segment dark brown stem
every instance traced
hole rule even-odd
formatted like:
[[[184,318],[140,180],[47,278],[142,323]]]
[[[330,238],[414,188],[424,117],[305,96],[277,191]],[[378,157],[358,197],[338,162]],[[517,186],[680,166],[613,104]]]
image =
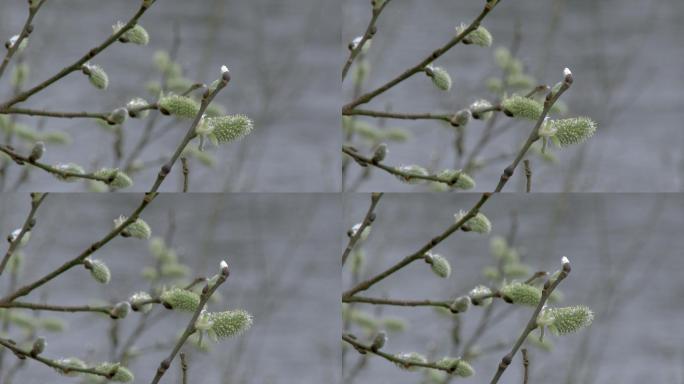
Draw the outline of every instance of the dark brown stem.
[[[12,46],[8,50],[0,66],[0,77],[1,79],[10,61],[19,49],[22,42],[29,36],[33,29],[32,21],[34,17],[42,6],[47,0],[43,0],[34,7],[33,8],[29,7],[29,13],[24,25],[17,39]]]
[[[78,173],[65,171],[44,163],[33,160],[28,157],[17,154],[11,146],[0,145],[0,152],[2,152],[9,156],[17,165],[30,165],[43,170],[56,176],[63,179],[72,178],[76,178],[94,180],[109,184],[112,180],[106,177],[97,176],[93,173]]]
[[[350,53],[343,67],[342,74],[342,82],[346,77],[348,72],[352,64],[357,57],[362,51],[363,47],[368,40],[371,39],[376,32],[376,27],[375,25],[381,13],[391,0],[385,0],[385,1],[380,8],[372,10],[372,16],[366,29],[359,43],[354,47],[350,51]]]
[[[529,380],[529,362],[528,351],[525,347],[520,351],[522,352],[523,360],[523,384],[528,384]]]
[[[530,193],[531,192],[532,180],[532,171],[529,159],[525,159],[524,162],[524,169],[526,180],[526,193]]]
[[[182,384],[187,384],[188,368],[188,364],[186,358],[186,356],[184,352],[182,352],[178,355],[180,356],[181,364],[181,380]]]
[[[354,247],[361,237],[364,230],[369,226],[370,226],[375,219],[375,215],[374,211],[376,206],[382,197],[383,193],[373,193],[371,196],[371,203],[367,212],[359,228],[350,237],[347,245],[342,255],[342,265],[344,265],[350,253]]]
[[[182,192],[186,193],[187,191],[188,193],[189,181],[189,171],[190,173],[187,157],[181,157],[182,168],[183,184]]]
[[[31,230],[35,223],[34,217],[39,207],[47,196],[47,193],[43,193],[39,198],[35,198],[34,199],[35,195],[31,194],[31,209],[24,223],[21,228],[19,233],[13,241],[11,241],[9,247],[0,264],[0,275],[3,273],[9,260],[27,232]]]

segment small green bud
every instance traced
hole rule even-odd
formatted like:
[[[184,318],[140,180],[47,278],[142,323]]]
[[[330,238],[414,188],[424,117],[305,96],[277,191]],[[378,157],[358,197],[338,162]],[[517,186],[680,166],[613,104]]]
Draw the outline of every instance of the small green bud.
[[[122,108],[117,108],[111,112],[109,116],[108,117],[108,123],[111,125],[119,125],[123,124],[126,120],[128,116],[128,111],[126,108],[120,107]]]
[[[85,170],[79,165],[74,163],[67,163],[65,164],[59,164],[55,165],[55,168],[62,172],[65,172],[73,174],[77,174],[81,175],[85,174]],[[54,175],[60,180],[67,182],[74,182],[78,181],[78,178],[71,176]]]
[[[573,306],[571,307],[567,307],[547,309],[550,313],[553,319],[548,327],[555,335],[562,335],[575,332],[583,328],[588,327],[592,323],[594,316],[592,311],[585,306]]]
[[[133,222],[126,227],[120,234],[124,237],[133,237],[141,239],[149,239],[151,235],[151,229],[147,223],[143,219],[138,218]],[[115,228],[117,228],[123,224],[128,218],[122,215],[118,218],[114,220]]]
[[[350,51],[357,49],[358,46],[361,42],[363,38],[362,36],[357,36],[359,37],[354,38],[348,47]],[[366,54],[370,48],[372,41],[372,39],[368,38],[364,43],[363,47],[362,47],[360,52],[363,54]]]
[[[387,0],[371,0],[371,4],[374,10],[378,10],[383,7],[383,6],[386,1]]]
[[[463,38],[462,42],[467,45],[468,44],[473,44],[484,47],[490,47],[493,41],[492,35],[484,26],[479,26]],[[461,34],[467,27],[464,23],[455,28],[457,35]]]
[[[210,319],[213,323],[210,331],[211,335],[218,339],[236,336],[241,334],[251,327],[253,320],[251,315],[247,312],[243,310],[234,310],[228,311],[214,313],[210,313]]]
[[[531,306],[536,306],[541,299],[542,293],[540,289],[536,287],[526,284],[518,282],[506,285],[501,290],[504,300],[509,303]]]
[[[448,278],[451,273],[451,268],[450,264],[448,260],[442,256],[438,254],[427,253],[425,256],[425,261],[430,264],[433,272],[438,276],[442,278]]]
[[[231,115],[212,118],[207,118],[207,124],[210,128],[211,133],[208,135],[214,144],[218,145],[234,141],[247,135],[253,130],[253,123],[247,116],[238,114],[239,115]]]
[[[110,380],[112,381],[125,383],[134,381],[134,376],[132,372],[127,368],[120,365],[120,363],[110,363],[102,363],[96,366],[95,369],[103,373],[108,374],[114,371],[116,372]]]
[[[415,178],[411,176],[428,176],[429,172],[424,168],[420,166],[416,165],[405,165],[400,167],[397,169],[401,172],[408,174],[408,176],[396,175],[397,178],[402,181],[409,184],[419,184],[425,182],[425,179]]]
[[[418,366],[414,366],[415,363],[422,364],[426,364],[427,360],[424,356],[420,354],[415,352],[409,353],[403,353],[395,355],[395,357],[404,361],[403,363],[396,363],[399,368],[411,371],[415,371],[422,368]]]
[[[461,377],[468,377],[473,376],[475,372],[471,365],[466,361],[459,358],[444,357],[435,363],[435,365],[445,368],[451,371],[453,375]]]
[[[462,313],[466,312],[469,308],[471,303],[470,297],[468,296],[463,296],[456,298],[451,304],[449,309],[453,313]]]
[[[471,299],[472,304],[477,306],[481,306],[485,307],[491,304],[492,300],[491,296],[492,292],[489,288],[483,285],[478,285],[469,292],[469,295]]]
[[[125,173],[121,171],[117,168],[102,168],[94,173],[95,176],[105,178],[109,180],[108,185],[115,189],[121,189],[130,187],[133,183],[130,177]]]
[[[29,66],[25,63],[18,63],[14,68],[11,77],[11,83],[14,88],[18,88],[22,86],[26,81],[29,76],[30,71]]]
[[[130,117],[133,118],[144,118],[148,116],[150,110],[144,110],[140,111],[140,108],[143,108],[149,105],[149,104],[145,99],[137,97],[132,99],[126,104],[126,108]]]
[[[171,309],[188,312],[194,312],[200,304],[200,296],[193,292],[179,288],[173,288],[162,293],[160,297],[162,303],[167,309]]]
[[[488,234],[492,228],[490,220],[482,213],[478,212],[475,216],[466,221],[462,227],[462,230],[475,232],[482,234]],[[466,215],[466,211],[460,211],[454,215],[456,223],[460,220]]]
[[[83,262],[85,268],[89,270],[93,278],[98,282],[102,284],[108,284],[111,279],[111,273],[108,267],[105,263],[100,260],[94,259],[90,259],[86,258]]]
[[[493,105],[488,101],[483,99],[481,99],[472,103],[469,107],[473,118],[482,120],[487,121],[492,116],[493,112],[491,111],[483,112],[479,112],[483,110],[492,108]]]
[[[519,117],[531,120],[538,120],[544,110],[542,104],[532,99],[518,95],[515,95],[503,100],[502,105],[504,113],[509,116],[514,117]]]
[[[131,306],[129,302],[125,301],[116,304],[112,309],[110,315],[113,319],[122,319],[126,317],[129,313],[131,309]]]
[[[434,85],[439,89],[444,91],[448,91],[451,89],[452,83],[451,77],[447,71],[441,67],[427,66],[425,70],[426,75],[431,78]]]
[[[564,119],[552,121],[551,124],[555,129],[555,134],[552,138],[562,147],[566,147],[575,144],[580,144],[592,137],[596,130],[596,123],[587,117],[577,117],[575,118]]]
[[[385,143],[381,143],[375,148],[372,160],[375,163],[379,163],[383,161],[386,157],[388,153],[387,145]]]
[[[21,248],[27,245],[28,241],[30,240],[31,234],[30,230],[26,230],[20,242],[16,247]],[[18,238],[20,233],[21,233],[21,228],[17,228],[12,232],[8,238],[8,241],[11,243],[15,242]]]
[[[472,115],[470,110],[468,109],[464,109],[459,111],[452,116],[450,120],[450,124],[455,127],[464,127],[470,122]]]
[[[123,43],[131,43],[141,45],[147,45],[149,42],[149,35],[143,27],[139,25],[136,25],[121,35],[119,41]],[[114,34],[118,33],[125,25],[125,23],[119,21],[114,25],[112,26]]]
[[[162,97],[158,102],[160,113],[167,115],[173,115],[179,118],[194,118],[198,114],[200,107],[199,103],[188,97],[176,95],[172,94],[172,95]]]
[[[33,357],[35,357],[42,353],[45,349],[47,345],[46,339],[42,337],[38,337],[34,342],[31,349],[30,354]]]
[[[57,360],[57,363],[63,366],[71,368],[84,369],[88,368],[87,364],[80,359],[73,357]],[[56,369],[58,373],[63,374],[61,375],[73,377],[83,374],[81,372],[73,371],[66,369],[64,370],[60,369]]]
[[[20,36],[18,35],[13,35],[5,44],[6,49],[8,50],[12,49],[15,44],[16,44]],[[28,37],[24,37],[17,50],[16,53],[21,53],[26,47],[28,43]]]
[[[385,332],[381,331],[376,334],[371,345],[371,349],[374,351],[377,351],[383,348],[386,343],[388,339],[387,335]]]
[[[37,141],[34,145],[28,158],[30,162],[34,162],[40,159],[43,155],[45,151],[45,144],[41,141]]]
[[[92,85],[99,89],[107,89],[109,82],[108,76],[104,70],[100,66],[87,63],[82,66],[81,70],[84,74],[88,76],[90,81]]]
[[[152,304],[147,302],[152,299],[151,295],[146,292],[138,292],[129,297],[129,301],[131,304],[131,309],[135,311],[140,311],[145,313],[149,312],[152,308]]]
[[[436,175],[442,179],[454,181],[455,180],[454,184],[451,187],[464,190],[469,190],[475,187],[475,183],[474,179],[464,172],[460,170],[445,169]]]

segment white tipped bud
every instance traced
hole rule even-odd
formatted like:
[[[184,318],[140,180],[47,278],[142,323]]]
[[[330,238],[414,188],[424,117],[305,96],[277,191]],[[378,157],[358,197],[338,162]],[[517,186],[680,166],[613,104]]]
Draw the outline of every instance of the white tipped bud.
[[[112,309],[110,315],[113,319],[122,319],[126,317],[129,313],[131,309],[131,306],[129,302],[125,301],[116,304]]]
[[[566,76],[566,78],[573,75],[572,74],[572,73],[570,69],[566,67],[565,69],[564,67],[563,74],[565,78]]]
[[[221,71],[222,75],[230,72],[227,66],[226,65],[222,65],[224,66],[221,66]]]
[[[40,159],[43,155],[45,151],[45,144],[41,141],[37,141],[34,145],[28,159],[29,159],[30,162],[34,162]]]
[[[229,267],[228,263],[224,260],[223,259],[220,263],[220,272],[222,275],[227,277],[229,274]]]
[[[373,351],[377,351],[384,347],[388,339],[387,335],[384,331],[380,331],[382,332],[377,333],[372,343],[371,348]]]
[[[565,256],[564,255],[561,259],[561,264],[564,265],[568,264],[570,263],[568,258]]]
[[[30,352],[30,355],[34,357],[42,353],[45,349],[47,345],[47,344],[46,340],[42,337],[38,337],[34,342],[32,346],[32,348]]]

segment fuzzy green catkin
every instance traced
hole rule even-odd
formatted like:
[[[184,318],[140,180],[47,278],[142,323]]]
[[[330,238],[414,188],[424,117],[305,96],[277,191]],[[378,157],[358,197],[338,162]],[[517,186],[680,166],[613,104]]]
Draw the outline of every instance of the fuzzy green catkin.
[[[535,100],[518,95],[514,95],[502,101],[503,112],[509,116],[524,118],[531,120],[538,120],[543,111],[543,105]]]
[[[121,171],[117,168],[102,168],[94,173],[95,176],[104,178],[109,180],[108,185],[116,189],[121,189],[130,187],[133,183],[132,179],[125,173]]]
[[[474,232],[482,234],[488,234],[492,228],[490,220],[482,213],[478,212],[475,216],[467,220],[461,228]],[[463,211],[461,211],[454,215],[455,221],[457,222],[463,218],[467,213]]]
[[[577,117],[575,118],[571,118],[552,121],[551,124],[555,129],[555,133],[554,140],[562,147],[566,147],[575,144],[580,144],[592,137],[596,130],[596,123],[588,117]]]
[[[95,369],[103,373],[109,373],[116,368],[116,372],[110,380],[112,381],[125,383],[134,381],[134,374],[127,368],[120,365],[120,363],[110,363],[102,363],[96,366]]]
[[[188,97],[171,94],[172,95],[165,96],[160,99],[158,103],[160,112],[166,115],[172,115],[181,118],[186,118],[188,119],[193,118],[198,114],[200,107],[198,102]]]
[[[421,364],[426,364],[427,360],[424,356],[416,352],[409,353],[401,353],[394,356],[399,359],[404,361],[404,363],[396,363],[397,366],[405,370],[414,371],[422,368],[423,367],[412,365],[416,363]]]
[[[471,297],[471,302],[475,305],[480,306],[480,305],[485,307],[491,304],[492,298],[486,296],[491,296],[492,292],[489,288],[483,285],[478,285],[469,292],[469,296]]]
[[[230,310],[232,311],[227,311],[209,314],[209,320],[213,323],[210,328],[212,335],[219,339],[233,337],[241,334],[250,328],[253,322],[252,316],[247,312],[243,310]]]
[[[473,44],[484,47],[491,47],[493,40],[491,33],[483,26],[478,26],[478,27],[466,35],[462,40],[464,44]],[[461,34],[467,27],[464,23],[455,28],[457,35]]]
[[[188,312],[194,312],[200,304],[200,296],[196,293],[179,288],[173,288],[162,293],[160,297],[162,303],[166,308],[171,309]]]
[[[573,306],[571,307],[553,308],[549,310],[553,319],[548,327],[555,335],[562,335],[575,332],[590,325],[592,323],[594,315],[592,311],[587,306]]]
[[[253,128],[253,121],[244,115],[238,114],[211,118],[207,119],[207,125],[211,128],[210,139],[217,145],[224,144],[241,138],[249,134]]]
[[[133,222],[129,224],[126,228],[122,230],[121,234],[126,237],[133,237],[141,239],[149,239],[151,235],[151,229],[149,225],[142,219],[138,218]],[[127,217],[122,215],[118,218],[114,220],[115,228],[117,228],[123,224],[127,219]]]
[[[118,41],[126,43],[129,42],[134,44],[143,45],[147,45],[149,42],[149,34],[141,25],[136,25],[121,35]],[[112,26],[114,34],[118,33],[126,24],[122,22],[118,22]]]
[[[408,176],[400,175],[396,175],[397,178],[402,181],[409,184],[419,184],[424,182],[426,180],[422,179],[413,177],[414,176],[428,176],[429,172],[424,168],[420,166],[416,165],[405,165],[399,167],[398,170],[403,173],[408,174]]]
[[[470,364],[466,361],[458,358],[444,357],[436,362],[435,365],[451,370],[453,375],[461,377],[469,377],[475,374],[475,371]]]
[[[149,104],[145,99],[137,97],[132,99],[126,104],[126,108],[128,111],[130,117],[135,118],[144,118],[148,116],[150,110],[139,110],[145,107],[149,105]]]
[[[140,292],[133,294],[129,299],[130,304],[131,302],[131,306],[134,311],[139,311],[145,313],[149,312],[152,308],[152,304],[147,301],[153,300],[152,299],[151,295],[146,292]]]
[[[431,266],[432,271],[438,276],[442,278],[448,278],[451,273],[451,268],[450,264],[448,260],[442,256],[438,254],[426,254],[426,260]]]
[[[431,78],[434,85],[439,89],[445,91],[449,91],[452,85],[452,81],[450,76],[448,72],[444,69],[440,67],[428,66],[425,70],[426,75]]]
[[[85,170],[79,165],[74,163],[68,163],[64,164],[58,164],[54,167],[61,172],[66,172],[66,173],[82,175],[85,174]],[[69,182],[75,182],[79,179],[70,175],[66,175],[56,174],[55,177],[62,181]]]
[[[480,111],[492,108],[494,106],[490,102],[484,99],[479,99],[472,103],[469,107],[473,118],[482,120],[486,121],[491,117],[493,113],[492,111],[482,112]]]
[[[94,259],[85,259],[84,264],[85,268],[89,270],[93,278],[98,282],[102,284],[108,284],[111,279],[111,273],[108,267],[105,263],[100,260]]]
[[[109,83],[109,79],[107,73],[100,66],[91,64],[86,62],[81,69],[84,74],[87,75],[92,85],[99,89],[103,90],[107,89]]]
[[[448,169],[444,170],[437,174],[438,177],[445,180],[449,180],[451,182],[455,181],[451,187],[464,190],[469,190],[475,187],[475,182],[473,178],[461,170],[454,170]]]
[[[536,306],[541,299],[542,293],[540,289],[536,287],[527,284],[516,282],[504,286],[501,290],[504,300],[510,303],[529,306]]]
[[[87,364],[79,358],[72,357],[68,357],[70,358],[66,358],[55,361],[61,365],[67,367],[66,369],[62,369],[56,368],[57,372],[65,376],[74,377],[82,374],[81,372],[69,370],[69,368],[85,369],[88,368]]]

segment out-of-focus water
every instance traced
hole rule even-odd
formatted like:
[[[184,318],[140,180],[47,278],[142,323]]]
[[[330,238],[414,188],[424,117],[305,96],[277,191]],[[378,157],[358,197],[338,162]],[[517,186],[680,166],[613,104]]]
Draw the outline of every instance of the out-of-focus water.
[[[534,191],[602,191],[611,192],[652,191],[682,191],[684,162],[682,121],[684,106],[681,89],[684,83],[680,74],[684,58],[684,49],[680,42],[684,36],[680,21],[684,14],[684,4],[676,0],[638,1],[574,1],[557,0],[548,2],[527,1],[501,2],[483,23],[494,35],[494,46],[510,46],[518,24],[521,35],[519,56],[530,73],[545,83],[553,84],[559,80],[564,67],[572,68],[576,82],[563,98],[570,107],[570,115],[588,115],[599,123],[598,133],[588,144],[574,148],[555,151],[560,163],[549,167],[533,156]],[[453,26],[470,21],[482,10],[483,2],[460,2],[395,0],[386,8],[378,23],[378,30],[369,53],[372,69],[365,90],[373,89],[415,64],[453,35]],[[451,73],[454,84],[449,96],[438,90],[423,76],[416,76],[383,95],[367,106],[372,109],[383,109],[389,106],[396,112],[453,112],[481,97],[493,97],[485,90],[483,78],[499,74],[492,58],[492,50],[474,46],[458,46],[436,62]],[[388,125],[408,128],[414,137],[405,144],[391,144],[387,164],[418,164],[435,168],[454,167],[453,132],[434,121],[403,122],[391,120]],[[368,1],[346,0],[344,5],[343,44],[362,33],[369,19]],[[514,152],[529,132],[530,124],[518,124],[510,129],[481,154],[483,158]],[[370,180],[362,185],[361,191],[418,191],[426,189],[401,184],[384,172],[374,171]],[[499,162],[477,173],[478,190],[492,190],[506,164]],[[476,121],[468,126],[466,148],[471,148],[479,137],[484,124]],[[350,80],[344,86],[345,101],[351,97]],[[358,175],[359,167],[351,165],[350,181]],[[522,190],[520,184],[506,190]],[[517,172],[516,179],[523,179],[523,172]]]
[[[215,169],[210,170],[195,162],[191,164],[191,191],[324,192],[339,189],[339,165],[339,85],[337,45],[340,27],[339,6],[335,1],[300,0],[287,2],[270,0],[243,1],[217,0],[195,2],[165,0],[156,2],[140,22],[150,32],[151,41],[148,47],[116,44],[93,60],[108,71],[111,88],[106,92],[95,90],[81,73],[74,73],[20,106],[65,111],[107,111],[124,104],[134,96],[152,97],[145,92],[144,82],[160,77],[153,69],[154,50],[171,49],[174,25],[179,25],[181,41],[178,57],[189,79],[209,83],[218,77],[220,65],[227,64],[232,72],[231,84],[215,99],[231,113],[244,113],[255,119],[255,130],[247,139],[212,150],[218,159]],[[141,1],[131,0],[102,3],[79,0],[46,3],[34,20],[35,28],[24,54],[31,67],[29,85],[34,85],[50,76],[57,70],[81,57],[87,50],[103,41],[111,32],[111,25],[132,15]],[[45,129],[68,132],[73,138],[73,145],[65,147],[50,146],[44,158],[47,163],[76,162],[89,169],[98,166],[111,166],[113,157],[113,136],[91,121],[49,119]],[[26,1],[6,0],[0,6],[0,34],[3,42],[21,29],[26,15]],[[188,122],[165,128],[171,132],[156,140],[140,160],[149,162],[171,153],[184,135]],[[29,181],[21,190],[83,191],[83,184],[58,183],[48,174],[34,170]],[[125,151],[129,153],[143,131],[144,122],[129,120],[125,126]],[[159,168],[155,166],[136,176],[133,191],[148,191]],[[172,191],[179,190],[180,171],[176,170],[162,189]],[[9,73],[0,87],[0,101],[9,96]],[[21,117],[21,123],[39,125],[39,118]],[[19,167],[12,166],[9,186],[18,177]],[[170,120],[164,117],[159,125],[164,126]]]
[[[588,330],[562,337],[545,336],[555,344],[554,351],[546,353],[531,347],[531,382],[576,383],[604,383],[681,382],[682,335],[679,324],[684,313],[681,296],[684,289],[681,279],[684,268],[681,252],[684,242],[680,235],[684,197],[672,195],[638,195],[622,194],[600,195],[551,195],[495,195],[482,210],[493,222],[493,234],[506,236],[510,231],[512,214],[517,212],[517,233],[514,244],[522,251],[523,260],[535,270],[556,271],[564,254],[572,261],[572,273],[559,287],[565,297],[563,305],[588,304],[595,312],[595,322]],[[453,223],[453,212],[471,207],[479,196],[471,195],[387,195],[381,200],[371,234],[365,246],[368,263],[364,278],[384,270],[404,256],[412,253]],[[426,299],[445,300],[465,293],[475,285],[488,282],[481,275],[482,268],[492,263],[487,236],[457,232],[434,249],[451,262],[452,276],[446,280],[437,278],[423,262],[414,263],[371,288],[365,296],[405,299]],[[409,325],[406,332],[391,335],[383,351],[391,353],[416,351],[422,353],[433,352],[437,358],[449,352],[451,324],[449,317],[426,308],[382,307],[382,315],[405,317]],[[509,318],[500,323],[478,343],[482,349],[504,341],[506,348],[486,354],[472,363],[478,375],[458,381],[477,383],[488,382],[501,359],[521,332],[531,313],[531,309],[516,309]],[[422,374],[404,371],[381,359],[372,357],[356,382],[401,383],[421,383]],[[369,196],[350,196],[345,203],[345,225],[350,226],[364,216]],[[463,340],[469,337],[484,311],[480,308],[472,307],[463,317]],[[517,356],[502,379],[504,383],[521,382],[522,361]],[[346,373],[355,364],[359,354],[350,349],[347,356]],[[506,310],[507,304],[495,301],[495,314]],[[349,288],[350,273],[346,271],[343,278],[343,287]],[[373,312],[371,306],[357,306]],[[576,373],[572,380],[568,380],[570,372]]]
[[[157,236],[166,236],[171,216],[175,225],[173,243],[182,261],[192,267],[196,276],[216,274],[220,260],[226,259],[231,267],[230,277],[220,289],[221,303],[210,304],[210,310],[244,308],[254,316],[254,326],[243,336],[223,341],[206,355],[187,348],[190,364],[190,383],[315,383],[339,381],[339,330],[341,326],[338,300],[340,289],[339,260],[328,256],[339,253],[341,225],[339,197],[332,195],[208,195],[160,195],[142,215]],[[37,213],[37,225],[25,250],[26,262],[19,284],[32,281],[77,255],[92,242],[110,231],[113,219],[134,209],[142,196],[138,194],[107,196],[72,194],[49,196]],[[141,269],[154,263],[146,241],[128,238],[116,238],[93,256],[106,262],[112,271],[112,282],[106,286],[96,283],[83,268],[74,268],[28,296],[25,301],[39,301],[43,293],[48,302],[65,305],[84,305],[98,300],[115,301],[126,299],[134,292],[147,289],[148,284],[140,275]],[[108,331],[111,320],[94,314],[43,313],[69,321],[69,330],[62,334],[44,334],[49,343],[44,355],[48,357],[77,356],[92,362],[108,359]],[[139,339],[135,346],[143,350],[158,342],[169,343],[185,328],[190,314],[175,313],[159,307],[154,310],[165,315]],[[3,195],[0,205],[0,233],[7,234],[23,223],[28,205],[27,195]],[[161,359],[169,355],[170,345],[159,350],[147,351],[129,367],[136,373],[136,383],[150,382]],[[51,369],[30,361],[13,382],[30,384],[76,382],[71,378],[59,378]],[[121,322],[122,340],[136,327],[140,314],[134,312]],[[177,382],[180,368],[176,360],[163,382]],[[0,286],[4,296],[9,279],[6,272],[0,279]],[[16,361],[12,354],[5,354],[5,370]],[[12,328],[9,335],[21,341],[21,331]]]

